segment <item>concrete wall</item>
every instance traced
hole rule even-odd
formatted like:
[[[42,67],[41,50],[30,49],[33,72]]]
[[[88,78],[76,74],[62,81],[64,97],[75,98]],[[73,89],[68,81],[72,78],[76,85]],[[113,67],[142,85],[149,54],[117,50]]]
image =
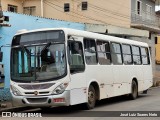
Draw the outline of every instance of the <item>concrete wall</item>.
[[[84,24],[70,22],[54,20],[37,17],[30,16],[21,14],[6,12],[4,12],[4,15],[9,16],[10,20],[9,24],[11,24],[11,27],[0,27],[0,46],[2,45],[11,44],[11,42],[12,38],[17,31],[21,29],[25,29],[29,30],[43,28],[54,28],[61,27],[72,28],[82,30],[84,30]],[[3,59],[2,63],[0,63],[1,64],[4,64],[5,83],[5,88],[9,88],[10,86],[10,47],[2,47],[2,51],[4,52]],[[4,98],[2,97],[1,96],[1,91],[0,93],[0,98]],[[3,91],[3,95],[7,95],[4,93]],[[4,90],[7,91],[8,91],[8,89]]]

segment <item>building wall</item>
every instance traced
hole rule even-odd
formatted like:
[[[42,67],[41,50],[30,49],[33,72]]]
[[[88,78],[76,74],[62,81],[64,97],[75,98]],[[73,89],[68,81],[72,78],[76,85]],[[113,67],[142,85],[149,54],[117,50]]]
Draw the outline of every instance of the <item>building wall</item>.
[[[157,38],[156,51],[155,49],[156,53],[156,71],[155,75],[157,79],[160,78],[160,36],[158,34]]]
[[[155,14],[155,2],[154,2],[151,0],[138,0],[139,1],[143,2],[142,3],[142,11],[146,13],[146,4],[150,5],[151,7],[152,5],[152,13]],[[136,2],[137,0],[132,0],[131,1],[131,8],[132,12],[135,12],[136,8]]]
[[[45,0],[44,5],[44,13],[45,17],[52,17],[56,18],[61,19],[78,22],[88,23],[101,24],[110,24],[118,26],[129,27],[130,25],[130,0],[120,0],[116,1],[110,0],[86,0],[84,1],[88,1],[88,9],[86,10],[81,10],[81,2],[84,0],[60,0],[62,1],[56,0]],[[70,3],[71,9],[71,11],[69,12],[64,12],[64,3]]]
[[[56,20],[48,19],[37,17],[20,14],[8,12],[4,12],[4,15],[9,16],[10,19],[9,24],[11,24],[11,27],[0,27],[0,46],[5,45],[10,45],[13,37],[18,30],[25,29],[30,30],[42,28],[55,28],[59,27],[72,28],[82,30],[84,30],[85,26],[86,25],[78,23],[62,21]],[[6,97],[2,97],[3,95],[5,96],[7,95],[5,91],[8,93],[10,85],[10,47],[2,47],[1,49],[3,52],[3,60],[0,64],[4,64],[4,68],[5,82],[5,89],[0,89],[0,100]]]
[[[24,2],[23,7],[27,7],[34,6],[36,7],[35,15],[37,16],[41,16],[41,2],[40,1],[42,0],[26,0],[26,2]]]
[[[115,1],[111,0],[43,0],[43,7],[44,17],[57,19],[71,21],[76,22],[89,23],[100,24],[104,24],[108,25],[109,24],[117,26],[128,27],[129,29],[130,25],[130,10],[131,12],[130,0],[119,0]],[[18,7],[18,12],[22,13],[23,11],[23,7],[36,6],[36,16],[41,16],[41,0],[26,0],[23,2],[22,3],[23,0],[14,0],[2,0],[2,6],[6,6],[2,9],[7,10],[6,5],[7,3],[16,4]],[[88,3],[88,9],[86,10],[81,10],[81,5],[82,1],[87,1]],[[64,3],[69,3],[70,5],[70,11],[68,12],[64,12]]]
[[[151,27],[157,30],[158,28],[159,30],[159,17],[156,16],[155,11],[155,2],[152,0],[132,0],[131,3],[131,27],[132,25],[136,26],[137,24],[141,24],[143,26]],[[139,12],[138,13],[137,6],[137,1],[141,1],[141,8]]]

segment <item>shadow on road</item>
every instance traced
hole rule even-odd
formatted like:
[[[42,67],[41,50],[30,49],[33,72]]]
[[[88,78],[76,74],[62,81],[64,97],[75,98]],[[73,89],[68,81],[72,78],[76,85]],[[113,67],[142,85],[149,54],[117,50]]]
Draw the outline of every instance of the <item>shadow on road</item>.
[[[123,96],[114,97],[106,99],[105,99],[98,101],[96,107],[106,106],[109,105],[116,104],[128,101],[130,101],[130,100],[129,96],[125,95],[121,95]],[[140,94],[137,99],[141,99],[147,96],[150,96],[147,94],[148,95],[142,94]]]

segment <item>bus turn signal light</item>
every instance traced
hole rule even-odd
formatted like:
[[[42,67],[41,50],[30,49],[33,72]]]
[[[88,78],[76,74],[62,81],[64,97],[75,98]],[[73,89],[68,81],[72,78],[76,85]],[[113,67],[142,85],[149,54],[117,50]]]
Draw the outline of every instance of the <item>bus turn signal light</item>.
[[[60,103],[65,102],[65,98],[56,98],[52,100],[56,103]]]

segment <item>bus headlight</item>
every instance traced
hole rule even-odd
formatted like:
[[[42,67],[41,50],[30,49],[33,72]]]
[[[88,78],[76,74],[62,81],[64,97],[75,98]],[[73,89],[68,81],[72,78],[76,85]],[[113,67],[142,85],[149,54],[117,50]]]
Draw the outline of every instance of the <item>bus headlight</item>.
[[[21,92],[15,87],[11,85],[10,87],[12,92],[15,96],[21,96]]]
[[[63,83],[61,84],[53,90],[52,94],[55,95],[62,94],[65,90],[68,85],[68,83]]]

